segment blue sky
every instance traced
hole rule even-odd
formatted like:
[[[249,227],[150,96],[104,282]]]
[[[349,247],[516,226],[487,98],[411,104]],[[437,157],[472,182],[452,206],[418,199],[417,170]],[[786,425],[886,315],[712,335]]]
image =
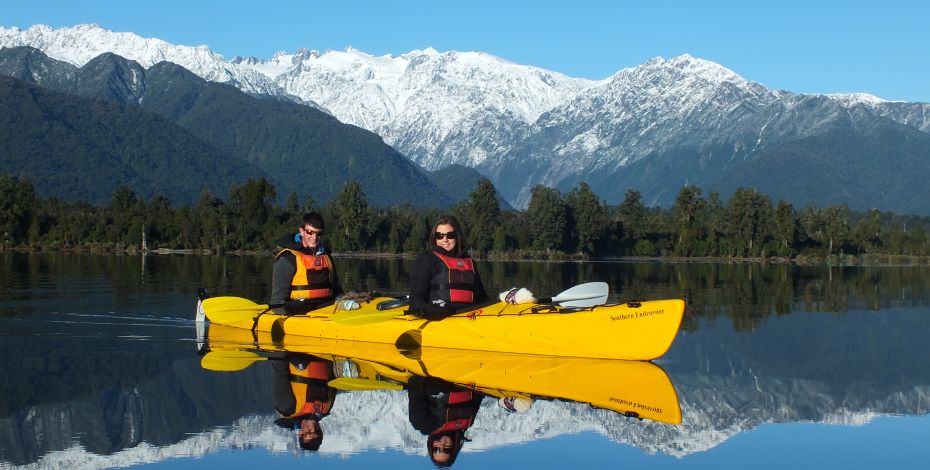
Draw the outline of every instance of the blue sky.
[[[770,88],[808,93],[867,92],[887,99],[930,102],[930,40],[927,35],[930,2],[888,0],[879,2],[833,1],[589,1],[506,0],[430,1],[252,1],[160,0],[152,2],[31,0],[7,3],[0,14],[0,25],[25,28],[39,22],[56,27],[93,22],[111,30],[132,32],[184,45],[206,45],[228,58],[238,55],[268,58],[278,50],[293,51],[301,47],[320,50],[353,47],[375,55],[398,54],[433,46],[436,50],[484,51],[517,63],[542,67],[577,77],[599,79],[657,56],[672,57],[685,53],[714,61]]]

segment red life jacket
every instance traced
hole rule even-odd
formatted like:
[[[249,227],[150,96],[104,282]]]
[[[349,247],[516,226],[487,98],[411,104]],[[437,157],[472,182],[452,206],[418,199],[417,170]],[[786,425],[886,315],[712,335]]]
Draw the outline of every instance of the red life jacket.
[[[441,260],[445,269],[441,269],[431,282],[430,300],[440,299],[452,303],[473,303],[475,298],[474,286],[476,277],[476,272],[472,258],[456,258],[433,251],[436,256]]]
[[[328,254],[310,255],[293,249],[283,249],[277,256],[287,252],[294,253],[297,268],[291,283],[290,300],[303,299],[317,299],[330,298],[334,296],[333,286],[334,272],[331,260]]]
[[[326,384],[333,376],[331,363],[327,361],[313,360],[306,363],[306,368],[300,369],[293,363],[289,363],[291,388],[295,398],[295,412],[291,415],[285,417],[292,418],[311,414],[328,415],[333,405],[335,396],[335,390]]]
[[[432,432],[431,435],[454,430],[466,430],[472,425],[474,418],[470,403],[473,398],[473,392],[466,390],[458,390],[449,393],[448,403],[449,405],[446,412],[446,418],[444,424],[439,428]]]

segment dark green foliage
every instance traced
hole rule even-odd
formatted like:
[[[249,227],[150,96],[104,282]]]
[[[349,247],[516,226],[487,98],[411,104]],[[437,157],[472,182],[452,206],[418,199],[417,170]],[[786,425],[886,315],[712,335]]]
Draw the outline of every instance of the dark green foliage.
[[[316,200],[329,201],[339,193],[347,181],[356,181],[377,206],[382,207],[405,202],[426,206],[447,206],[450,200],[432,184],[418,167],[382,141],[380,137],[366,130],[344,124],[317,109],[292,102],[252,97],[231,86],[205,81],[179,66],[164,61],[147,70],[147,91],[141,107],[177,123],[201,139],[237,159],[249,162],[261,168],[283,192],[312,193]]]
[[[345,251],[362,251],[366,246],[370,233],[368,226],[370,215],[367,196],[362,192],[358,182],[352,181],[346,184],[334,202],[335,228],[330,231],[334,249]]]
[[[229,160],[221,153],[171,122],[144,112],[137,107],[78,97],[38,88],[16,79],[0,76],[0,167],[6,173],[29,178],[34,182],[36,193],[72,201],[80,200],[98,203],[108,201],[116,188],[122,186],[131,187],[141,197],[148,198],[158,194],[170,195],[176,203],[192,203],[203,189],[225,190],[243,173],[257,172],[253,166]]]
[[[470,194],[467,201],[460,209],[463,214],[462,221],[468,228],[467,232],[470,240],[470,246],[474,252],[482,253],[490,250],[494,244],[495,232],[501,224],[501,213],[498,195],[491,181],[486,178],[481,178],[477,183],[475,190]]]
[[[529,226],[531,233],[533,249],[549,251],[554,250],[562,250],[565,244],[566,232],[568,225],[568,210],[558,190],[539,185],[533,188],[528,208]]]
[[[444,168],[429,172],[427,176],[452,202],[463,202],[468,201],[472,194],[473,189],[477,187],[483,179],[488,179],[483,176],[475,169],[458,164],[453,164]],[[512,210],[512,207],[505,201],[501,195],[495,192],[495,196],[499,207],[503,210]]]
[[[596,195],[586,183],[582,182],[566,195],[566,203],[569,210],[570,220],[569,224],[573,229],[572,236],[575,251],[591,254],[595,253],[595,247],[607,231],[607,210]]]
[[[34,179],[39,195],[55,195],[67,200],[106,201],[117,186],[130,186],[143,198],[165,193],[174,202],[193,203],[203,190],[225,195],[232,183],[264,176],[281,190],[282,197],[290,193],[311,194],[316,201],[329,202],[348,181],[357,181],[378,207],[408,202],[419,206],[448,207],[452,200],[429,180],[422,170],[370,132],[341,122],[317,109],[288,101],[250,96],[231,86],[204,81],[182,67],[164,61],[144,71],[137,63],[113,54],[102,54],[80,68],[55,60],[30,47],[0,50],[0,75],[14,76],[47,89],[24,84],[11,91],[6,82],[0,83],[0,127],[0,169]]]
[[[774,208],[769,198],[753,190],[740,188],[725,204],[714,192],[704,199],[698,187],[683,187],[674,208],[667,210],[643,206],[637,191],[629,191],[623,205],[605,206],[582,184],[563,197],[557,190],[538,186],[527,211],[494,212],[494,187],[487,182],[475,190],[472,201],[457,208],[466,232],[475,234],[475,256],[561,258],[572,252],[605,256],[770,257],[831,256],[835,259],[846,254],[930,256],[930,218],[881,212],[855,213],[843,205],[820,208],[809,206],[797,211],[784,201]],[[5,244],[67,249],[140,250],[144,233],[148,249],[205,249],[217,252],[233,250],[271,250],[279,236],[294,233],[296,222],[306,209],[298,206],[299,195],[291,194],[284,205],[279,205],[275,186],[265,178],[251,179],[232,188],[227,202],[204,190],[194,206],[175,207],[167,198],[157,195],[146,201],[127,186],[115,189],[107,205],[100,206],[36,197],[28,180],[0,174],[0,194],[6,204],[0,206],[0,226]],[[441,211],[404,204],[388,208],[372,208],[357,182],[346,183],[338,197],[317,209],[327,221],[325,242],[336,252],[412,253],[425,249],[429,228]]]
[[[20,243],[26,240],[28,235],[39,230],[37,217],[33,214],[35,203],[35,194],[31,182],[6,175],[0,175],[0,226],[0,243]],[[31,226],[35,224],[35,229]]]

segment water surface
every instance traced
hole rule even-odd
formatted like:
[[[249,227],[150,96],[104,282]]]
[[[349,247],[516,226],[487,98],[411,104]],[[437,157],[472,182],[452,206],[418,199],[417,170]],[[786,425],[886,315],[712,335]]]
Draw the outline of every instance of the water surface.
[[[681,333],[669,352],[655,363],[666,371],[678,394],[683,420],[679,426],[632,418],[581,403],[538,400],[526,413],[508,413],[486,397],[454,468],[494,468],[532,465],[539,468],[600,467],[710,468],[751,465],[755,468],[886,467],[925,468],[930,451],[923,443],[930,430],[930,353],[925,339],[930,329],[930,269],[917,267],[841,268],[744,264],[578,263],[480,263],[489,292],[522,285],[544,297],[581,282],[600,280],[610,283],[613,301],[685,297],[689,306]],[[263,300],[270,293],[270,260],[258,257],[141,256],[0,253],[0,467],[100,468],[139,465],[173,468],[226,466],[235,469],[278,464],[324,465],[334,468],[434,468],[426,456],[425,437],[409,423],[405,391],[382,391],[340,394],[331,415],[324,419],[325,439],[318,453],[301,452],[291,433],[274,425],[268,364],[258,363],[234,374],[201,370],[192,316],[197,288]],[[404,291],[410,260],[337,258],[342,285],[359,290]]]

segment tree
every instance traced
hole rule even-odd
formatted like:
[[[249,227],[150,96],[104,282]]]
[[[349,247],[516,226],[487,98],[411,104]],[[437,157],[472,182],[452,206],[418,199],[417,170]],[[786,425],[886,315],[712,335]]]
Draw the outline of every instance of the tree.
[[[795,251],[797,245],[799,233],[799,222],[792,205],[784,201],[780,201],[775,210],[774,229],[774,235],[778,241],[779,249],[780,256],[791,256]]]
[[[230,192],[230,202],[235,224],[234,229],[237,234],[237,244],[239,248],[262,243],[264,226],[269,223],[274,213],[274,203],[276,196],[276,191],[273,184],[262,177],[258,179],[248,179],[242,186],[234,186]]]
[[[564,244],[568,218],[567,209],[558,190],[539,185],[532,189],[529,205],[527,211],[529,219],[529,225],[533,239],[533,248],[539,250],[560,250]]]
[[[339,245],[337,249],[349,251],[359,251],[366,247],[365,243],[369,234],[368,225],[370,217],[367,196],[362,192],[358,181],[351,181],[346,184],[336,199],[335,213],[338,224],[338,236],[336,240]]]
[[[578,187],[574,189],[566,195],[566,201],[572,219],[574,223],[574,230],[577,252],[595,253],[595,244],[604,234],[607,224],[607,212],[597,196],[585,182],[581,182]]]
[[[26,239],[28,228],[32,219],[36,201],[34,189],[30,181],[7,175],[0,175],[0,201],[4,201],[0,205],[0,240],[6,243],[16,243]]]
[[[833,254],[835,250],[837,253],[842,254],[843,250],[843,246],[848,240],[850,232],[849,223],[849,218],[850,212],[847,206],[843,204],[828,207],[824,212],[824,233],[828,242],[828,254]]]
[[[194,218],[199,227],[197,231],[198,241],[201,247],[217,250],[224,248],[228,233],[228,220],[223,218],[224,209],[224,205],[222,201],[206,189],[201,194],[195,207],[192,212]]]
[[[772,212],[772,206],[768,197],[757,193],[755,189],[738,188],[730,200],[728,208],[728,215],[729,239],[733,250],[732,255],[737,256],[755,256],[760,254],[766,238],[770,236],[770,223],[773,217]]]
[[[501,225],[501,213],[496,190],[490,180],[482,177],[478,182],[476,188],[470,195],[468,201],[463,208],[465,216],[466,233],[469,234],[472,248],[480,252],[486,252],[493,246],[495,230]]]
[[[645,218],[645,208],[642,202],[641,193],[636,190],[630,189],[626,192],[624,201],[618,206],[618,217],[622,225],[624,232],[624,238],[628,241],[634,242],[645,237],[645,229],[646,225]]]
[[[882,231],[881,222],[881,213],[876,209],[872,209],[866,216],[859,220],[855,227],[853,235],[853,240],[860,252],[873,253],[879,251],[881,246]]]
[[[695,253],[697,241],[702,237],[703,231],[700,223],[703,219],[706,211],[706,203],[701,197],[701,189],[693,186],[686,186],[681,188],[672,209],[675,229],[677,233],[677,240],[675,244],[675,254],[687,256]]]

